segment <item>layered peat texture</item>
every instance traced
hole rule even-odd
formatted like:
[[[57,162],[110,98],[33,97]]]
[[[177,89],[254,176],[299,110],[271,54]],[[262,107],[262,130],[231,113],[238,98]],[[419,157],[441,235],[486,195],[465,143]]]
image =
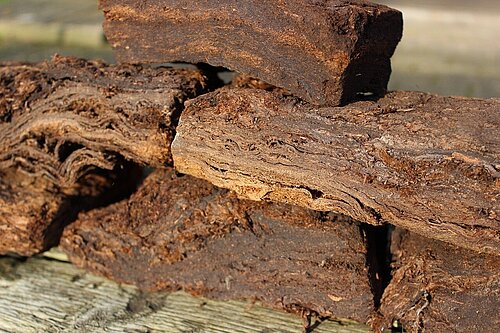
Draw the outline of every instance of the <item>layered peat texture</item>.
[[[170,146],[184,101],[202,92],[205,85],[204,78],[198,71],[177,70],[162,68],[145,68],[130,65],[114,66],[72,58],[55,57],[52,61],[38,64],[3,64],[0,68],[0,87],[1,91],[0,110],[0,169],[18,167],[34,175],[43,175],[60,184],[71,184],[89,167],[111,169],[117,154],[129,160],[155,167],[161,167],[171,163]]]
[[[481,254],[437,241],[430,240],[398,229],[392,236],[392,249],[394,264],[394,272],[392,280],[385,291],[380,310],[385,319],[382,328],[394,326],[403,327],[405,332],[497,332],[499,323],[498,306],[500,295],[500,258],[496,256]]]
[[[128,163],[117,163],[114,169],[109,171],[95,170],[84,175],[71,187],[61,188],[43,177],[34,177],[15,169],[4,169],[0,171],[0,254],[13,254],[28,256],[44,251],[57,244],[65,225],[76,218],[78,212],[112,203],[124,198],[135,190],[142,174],[142,170],[135,165]]]
[[[205,79],[199,72],[161,68],[154,69],[128,65],[113,66],[71,58],[55,57],[52,61],[36,64],[6,63],[0,65],[0,170],[1,176],[0,199],[2,203],[0,210],[0,253],[11,252],[27,255],[45,249],[45,236],[50,228],[62,225],[73,215],[67,209],[79,207],[69,202],[90,191],[94,197],[101,192],[98,188],[108,191],[121,172],[126,173],[129,162],[161,168],[171,163],[170,145],[184,100],[204,91]],[[124,177],[125,182],[131,182],[135,177]]]
[[[140,189],[127,200],[80,215],[77,221],[65,229],[60,245],[76,265],[121,282],[134,284],[145,290],[173,290],[182,289],[194,294],[216,299],[246,299],[260,301],[269,306],[307,314],[331,315],[366,322],[372,313],[373,303],[364,237],[358,225],[346,217],[329,213],[322,213],[294,206],[256,202],[237,199],[234,193],[218,188],[207,182],[190,176],[177,176],[172,170],[157,170],[146,179]]]
[[[478,251],[500,255],[500,171],[500,99],[487,100],[453,97],[442,97],[413,92],[394,92],[376,101],[357,102],[345,107],[317,108],[292,97],[256,89],[226,89],[207,94],[189,102],[181,117],[172,149],[174,164],[178,171],[208,180],[218,186],[235,190],[241,197],[254,200],[282,202],[322,211],[334,211],[349,215],[356,220],[378,225],[388,222],[426,236]]]
[[[380,95],[385,92],[391,71],[390,59],[402,35],[402,14],[390,8],[365,1],[323,0],[262,1],[258,0],[188,1],[160,0],[134,1],[130,0],[100,0],[100,6],[105,15],[104,27],[107,38],[114,48],[119,61],[133,63],[160,63],[176,61],[194,63],[206,63],[227,68],[250,75],[287,90],[313,104],[334,106],[353,100],[359,94],[369,93]]]

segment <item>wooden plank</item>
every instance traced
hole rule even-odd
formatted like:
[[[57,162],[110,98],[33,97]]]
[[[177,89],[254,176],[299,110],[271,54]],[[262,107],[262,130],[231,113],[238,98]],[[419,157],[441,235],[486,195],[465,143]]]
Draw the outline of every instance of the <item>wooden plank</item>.
[[[178,61],[193,63],[207,63],[251,75],[277,86],[285,88],[295,95],[315,104],[324,105],[339,105],[355,98],[361,93],[384,94],[391,71],[390,59],[402,34],[402,13],[391,8],[364,1],[331,0],[327,1],[301,0],[273,1],[250,0],[198,1],[149,0],[140,2],[127,0],[100,0],[100,6],[105,15],[104,30],[120,61],[132,63],[160,63]]]
[[[133,284],[146,291],[182,289],[194,294],[220,300],[238,299],[257,300],[268,306],[301,314],[313,314],[323,317],[342,317],[368,323],[375,311],[374,293],[382,294],[377,277],[380,275],[372,263],[365,236],[359,224],[346,217],[331,213],[327,214],[289,205],[257,202],[237,199],[234,193],[218,188],[203,180],[184,175],[178,176],[171,170],[156,170],[147,177],[139,189],[128,199],[107,207],[80,214],[77,221],[65,229],[60,245],[74,263],[91,271],[119,282]]]
[[[68,263],[38,258],[32,258],[25,261],[9,258],[0,258],[0,332],[16,333],[55,332],[167,332],[176,333],[197,332],[218,333],[222,332],[249,333],[265,332],[274,333],[300,332],[303,326],[301,318],[293,315],[264,308],[257,304],[233,301],[219,302],[193,297],[181,292],[169,293],[143,294],[133,287],[114,283],[102,278],[94,276],[74,267]],[[324,321],[314,329],[314,333],[360,333],[369,332],[368,327],[349,321]]]
[[[172,147],[175,167],[178,171],[208,180],[218,186],[234,190],[243,198],[290,203],[322,211],[336,211],[350,216],[357,220],[377,225],[388,222],[406,228],[424,236],[441,240],[478,251],[500,255],[500,99],[485,100],[451,97],[442,97],[413,92],[396,92],[376,101],[358,102],[345,107],[331,108],[315,108],[292,97],[285,97],[279,93],[253,89],[229,89],[225,88],[190,101],[182,115]]]

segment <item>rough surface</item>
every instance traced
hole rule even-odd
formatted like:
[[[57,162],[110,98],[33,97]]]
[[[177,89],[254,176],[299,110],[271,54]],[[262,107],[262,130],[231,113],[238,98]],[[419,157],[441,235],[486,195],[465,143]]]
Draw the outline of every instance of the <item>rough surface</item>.
[[[294,94],[314,104],[325,105],[335,105],[352,100],[360,93],[384,94],[391,71],[390,59],[402,34],[402,15],[399,11],[365,1],[347,0],[314,0],[264,1],[256,0],[192,1],[156,0],[139,1],[125,0],[100,0],[100,7],[104,12],[106,20],[104,26],[107,38],[114,48],[119,61],[132,63],[181,61],[192,63],[208,63],[215,66],[221,66],[256,77],[276,86],[285,88]]]
[[[4,63],[0,65],[0,168],[17,167],[36,175],[42,175],[60,185],[70,185],[91,166],[112,170],[117,153],[126,159],[156,167],[171,163],[170,144],[174,134],[176,122],[185,100],[200,93],[205,85],[204,78],[198,71],[177,70],[162,68],[144,68],[129,65],[115,66],[73,58],[55,57],[52,61],[35,64]]]
[[[430,240],[402,230],[393,233],[392,244],[394,276],[384,294],[380,311],[386,317],[381,327],[388,328],[397,322],[400,330],[402,325],[405,332],[497,332],[500,319],[498,311],[500,307],[500,259],[496,256],[480,254],[437,241]]]
[[[241,197],[257,200],[283,202],[323,211],[334,211],[349,215],[356,220],[378,225],[388,222],[427,236],[479,251],[500,254],[500,132],[500,99],[485,100],[453,97],[442,97],[412,92],[394,92],[376,101],[357,102],[345,107],[329,108],[316,108],[291,97],[284,97],[278,93],[254,89],[229,89],[225,88],[190,101],[181,117],[172,149],[175,167],[178,171],[208,180],[218,186],[235,190]]]
[[[195,298],[182,292],[170,293],[143,293],[131,286],[119,285],[106,279],[89,274],[68,263],[40,258],[31,258],[24,262],[10,258],[0,258],[0,331],[11,333],[65,332],[76,333],[90,333],[157,332],[180,333],[194,332],[215,333],[296,333],[301,331],[302,321],[300,317],[282,312],[265,308],[258,304],[248,302],[228,301],[220,302],[202,298]],[[371,332],[367,327],[347,320],[337,321],[325,320],[315,326],[313,333],[366,333]]]
[[[98,170],[85,174],[73,187],[61,188],[42,178],[28,175],[19,170],[9,169],[0,170],[0,254],[14,254],[28,256],[41,252],[57,244],[64,226],[75,219],[79,211],[102,206],[123,198],[135,189],[141,175],[141,170],[135,166],[127,163],[118,163],[115,169],[110,171]]]
[[[204,78],[198,71],[175,70],[163,68],[153,69],[127,65],[111,66],[98,62],[90,62],[74,58],[64,58],[56,56],[52,61],[35,64],[5,63],[0,65],[0,253],[13,252],[24,255],[30,255],[53,245],[61,231],[59,228],[74,217],[78,209],[104,202],[100,195],[114,187],[123,189],[133,187],[134,176],[128,177],[128,170],[128,160],[157,167],[161,167],[171,163],[170,145],[184,100],[202,91],[205,84]],[[124,184],[116,183],[118,179],[124,179]],[[88,202],[83,197],[95,197]]]
[[[290,93],[283,89],[267,83],[259,79],[250,76],[245,74],[234,73],[231,81],[227,85],[227,87],[232,88],[238,88],[257,89],[269,91],[274,91],[279,93],[283,95],[287,95],[291,96]]]
[[[177,177],[172,171],[159,170],[149,176],[139,190],[129,199],[99,210],[94,210],[80,215],[78,221],[65,229],[60,245],[75,264],[120,282],[135,284],[145,290],[184,290],[194,294],[216,299],[247,299],[260,301],[265,305],[300,313],[311,313],[353,319],[366,322],[374,309],[363,235],[358,226],[345,217],[329,213],[322,213],[297,207],[240,200],[232,193],[214,186],[205,181],[188,176]]]

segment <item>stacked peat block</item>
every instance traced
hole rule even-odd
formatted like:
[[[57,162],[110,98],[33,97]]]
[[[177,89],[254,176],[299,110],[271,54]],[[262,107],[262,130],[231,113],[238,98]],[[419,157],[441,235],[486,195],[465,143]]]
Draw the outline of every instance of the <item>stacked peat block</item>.
[[[238,199],[235,193],[215,186],[206,181],[186,175],[180,176],[170,169],[157,170],[147,177],[137,192],[128,200],[80,215],[78,221],[67,228],[60,244],[74,263],[115,280],[136,285],[147,291],[182,289],[194,294],[219,299],[243,299],[258,300],[269,306],[296,312],[308,312],[349,318],[364,322],[368,321],[374,310],[367,260],[367,248],[360,225],[347,218],[331,213],[319,212],[285,204],[261,203]]]
[[[0,253],[35,254],[59,242],[74,263],[98,274],[151,291],[183,289],[193,294],[218,299],[247,299],[308,316],[347,318],[371,324],[376,331],[402,327],[406,332],[437,331],[495,332],[500,292],[500,101],[438,96],[416,92],[386,92],[391,57],[402,35],[402,16],[398,11],[368,2],[336,0],[238,1],[101,0],[106,34],[122,64],[114,66],[59,56],[42,64],[3,64],[0,72]],[[146,67],[143,63],[189,62],[199,65],[200,71]],[[241,73],[223,88],[212,71],[222,66]],[[156,169],[143,178],[142,168]]]
[[[74,219],[78,211],[100,206],[128,196],[136,187],[143,175],[138,165],[160,167],[171,162],[170,145],[184,100],[195,96],[206,89],[205,78],[197,71],[142,68],[128,65],[110,66],[100,63],[56,56],[52,61],[39,64],[7,63],[0,67],[0,228],[1,237],[0,253],[13,253],[29,255],[45,250],[57,244],[63,227]]]

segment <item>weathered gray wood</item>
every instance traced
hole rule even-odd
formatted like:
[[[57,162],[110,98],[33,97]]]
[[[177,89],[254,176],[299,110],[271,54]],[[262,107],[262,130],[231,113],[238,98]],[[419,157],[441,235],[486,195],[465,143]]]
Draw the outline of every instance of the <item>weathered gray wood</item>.
[[[65,262],[40,258],[32,258],[24,262],[11,258],[0,258],[0,332],[19,333],[42,332],[180,332],[233,332],[238,333],[251,332],[300,332],[303,327],[301,318],[289,314],[267,309],[255,304],[234,301],[226,302],[218,302],[193,297],[181,292],[166,294],[142,294],[133,287],[119,285],[108,280],[91,275]],[[349,321],[324,321],[312,332],[321,333],[331,332],[342,333],[354,333],[369,332],[368,327]],[[65,259],[58,254],[58,259]]]
[[[500,99],[487,100],[453,97],[443,97],[414,92],[394,92],[377,101],[360,102],[337,108],[315,108],[296,99],[257,89],[229,89],[225,88],[190,101],[182,115],[172,147],[175,167],[181,172],[205,179],[218,186],[232,189],[245,198],[283,202],[323,211],[336,211],[350,216],[357,220],[377,225],[388,222],[406,228],[424,236],[441,240],[479,251],[500,254]]]

